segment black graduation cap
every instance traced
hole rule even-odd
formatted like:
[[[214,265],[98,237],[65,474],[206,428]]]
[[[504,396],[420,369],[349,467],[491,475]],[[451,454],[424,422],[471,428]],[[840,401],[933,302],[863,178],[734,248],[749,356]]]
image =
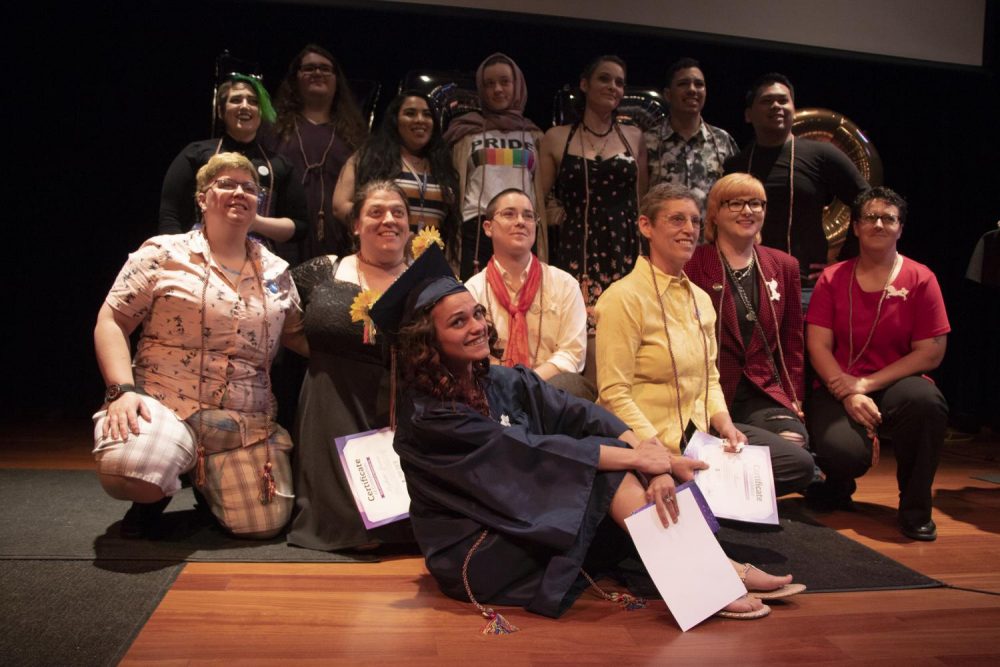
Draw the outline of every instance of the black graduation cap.
[[[436,244],[431,243],[427,249],[398,278],[375,303],[371,308],[369,314],[381,334],[386,335],[389,341],[394,342],[402,326],[408,323],[416,312],[425,307],[434,305],[444,297],[467,290],[463,284],[456,279],[443,253]]]

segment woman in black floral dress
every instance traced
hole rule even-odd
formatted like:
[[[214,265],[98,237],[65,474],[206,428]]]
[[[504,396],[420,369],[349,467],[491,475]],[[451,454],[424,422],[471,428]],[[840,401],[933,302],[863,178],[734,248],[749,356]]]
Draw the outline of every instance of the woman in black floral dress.
[[[638,127],[619,125],[614,115],[624,94],[625,63],[617,56],[602,56],[589,65],[581,76],[580,85],[585,103],[581,122],[555,127],[546,132],[542,146],[541,176],[543,189],[547,192],[553,185],[565,211],[558,244],[554,251],[554,263],[579,278],[588,310],[607,286],[629,273],[640,251],[637,228],[638,202],[646,187],[646,153],[641,131]]]

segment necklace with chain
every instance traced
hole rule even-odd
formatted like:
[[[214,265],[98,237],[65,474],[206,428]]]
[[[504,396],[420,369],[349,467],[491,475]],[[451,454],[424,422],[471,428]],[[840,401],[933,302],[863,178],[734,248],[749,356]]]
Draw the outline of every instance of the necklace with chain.
[[[891,268],[881,291],[874,319],[864,344],[855,356],[854,351],[853,302],[853,287],[857,280],[857,268],[860,258],[855,260],[848,289],[849,321],[849,348],[848,363],[845,371],[849,372],[865,353],[871,341],[880,318],[882,307],[888,293],[888,289],[901,263],[902,256],[896,251]],[[860,290],[860,283],[857,284]]]
[[[792,255],[792,245],[791,241],[793,217],[794,189],[795,153],[795,136],[790,134],[789,184],[789,195],[788,214],[786,238],[786,252]],[[748,163],[747,171],[752,174],[752,168],[756,141],[751,147]],[[765,179],[761,179],[766,181],[766,174]]]
[[[298,119],[294,119],[294,127],[300,153],[304,167],[302,182],[303,187],[311,172],[315,169],[319,176],[320,205],[317,214],[317,224],[316,235],[318,240],[322,241],[325,236],[324,222],[325,218],[325,206],[327,198],[325,194],[325,174],[323,169],[336,138],[336,129],[332,128],[330,139],[319,161],[314,163],[309,162],[299,128]],[[314,125],[322,124],[308,121]]]
[[[736,281],[735,284],[740,298],[747,313],[746,319],[754,323],[764,345],[768,348],[768,339],[759,318],[753,309],[751,300],[744,289],[741,281]],[[776,331],[775,340],[777,353],[787,384],[794,405],[798,405],[797,393],[786,364],[780,335]],[[725,286],[728,281],[723,281],[718,310],[717,327],[717,341],[721,341],[722,331],[722,316],[726,290]],[[766,357],[773,375],[779,387],[785,386],[773,358],[773,354],[769,350]],[[733,276],[733,270],[716,243],[716,248],[722,265],[729,276]],[[778,320],[773,303],[769,298],[767,301],[772,320],[777,327]],[[757,251],[754,247],[750,267],[761,265],[757,259]],[[764,280],[763,270],[756,272]]]
[[[260,503],[266,505],[272,501],[276,492],[276,487],[270,454],[271,420],[275,411],[274,399],[269,372],[271,343],[269,315],[267,296],[260,269],[256,262],[252,261],[252,242],[248,238],[245,243],[246,253],[244,265],[249,262],[253,268],[254,276],[261,292],[264,390],[269,401],[267,436],[264,441],[266,460],[262,470]],[[203,393],[205,377],[205,355],[208,344],[207,307],[207,294],[212,262],[211,250],[203,229],[203,237],[206,248],[205,274],[201,294],[201,344],[199,368],[198,395],[199,407],[196,480],[198,485],[203,487],[206,481],[205,465],[206,451],[204,440],[204,406],[208,403],[204,400]],[[219,402],[220,410],[228,389],[228,381]],[[237,283],[237,298],[242,299],[239,293]]]
[[[741,269],[733,269],[726,258],[722,256],[726,268],[729,273],[735,280],[738,285],[744,281],[754,270],[755,266],[755,255],[751,255],[750,260],[747,266]],[[752,319],[748,314],[747,319]]]
[[[674,387],[678,420],[682,442],[686,446],[688,442],[683,421],[681,402],[681,393],[678,376],[678,368],[672,344],[665,307],[659,288],[655,269],[651,260],[647,258],[655,291],[660,308],[662,322],[673,372],[672,376]],[[705,426],[706,432],[711,428],[708,412],[709,364],[708,343],[703,329],[699,311],[690,282],[688,280],[687,291],[689,300],[694,309],[703,348],[704,370],[704,398],[703,402]]]

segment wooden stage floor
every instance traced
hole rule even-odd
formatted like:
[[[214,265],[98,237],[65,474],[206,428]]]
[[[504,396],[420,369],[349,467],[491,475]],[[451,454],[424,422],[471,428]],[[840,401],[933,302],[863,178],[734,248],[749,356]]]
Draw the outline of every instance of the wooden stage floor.
[[[935,486],[935,515],[940,538],[934,543],[915,543],[901,536],[895,528],[895,465],[888,451],[879,467],[861,480],[856,498],[861,511],[826,514],[820,519],[843,534],[951,587],[934,589],[873,592],[806,594],[776,605],[768,619],[746,622],[712,619],[686,633],[680,632],[660,601],[631,613],[586,594],[563,618],[554,621],[516,609],[502,610],[522,631],[505,637],[479,635],[483,621],[469,606],[442,596],[418,557],[395,557],[376,564],[302,564],[188,563],[130,649],[123,665],[292,664],[520,665],[603,664],[832,664],[937,665],[1000,664],[1000,486],[971,476],[999,473],[1000,437],[982,435],[972,442],[947,442]],[[9,429],[0,453],[0,467],[90,468],[85,424],[74,433]]]

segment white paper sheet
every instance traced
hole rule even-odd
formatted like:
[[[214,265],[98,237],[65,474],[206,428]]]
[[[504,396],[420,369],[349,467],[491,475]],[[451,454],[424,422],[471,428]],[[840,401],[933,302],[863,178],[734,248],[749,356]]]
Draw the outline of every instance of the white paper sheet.
[[[392,447],[394,432],[387,428],[337,438],[335,442],[345,474],[350,485],[359,511],[366,528],[372,528],[407,518],[410,500],[399,458]]]
[[[746,590],[708,525],[689,488],[677,492],[679,512],[678,522],[664,529],[654,506],[650,505],[625,519],[631,537],[650,576],[682,631],[686,631],[745,594]]]
[[[702,432],[696,432],[690,439],[684,453],[685,456],[707,462],[710,468],[695,473],[695,480],[706,499],[712,511],[717,517],[749,522],[777,525],[779,521],[769,448],[761,446],[744,446],[739,453],[728,453],[724,451],[725,441]]]

